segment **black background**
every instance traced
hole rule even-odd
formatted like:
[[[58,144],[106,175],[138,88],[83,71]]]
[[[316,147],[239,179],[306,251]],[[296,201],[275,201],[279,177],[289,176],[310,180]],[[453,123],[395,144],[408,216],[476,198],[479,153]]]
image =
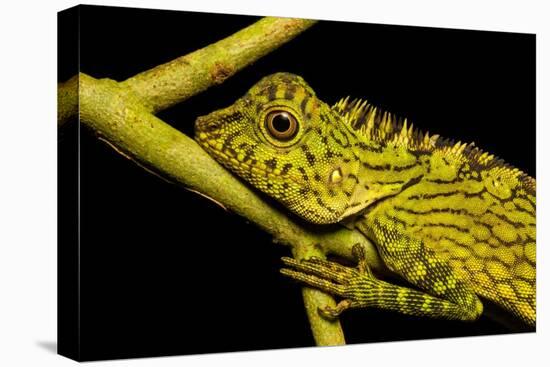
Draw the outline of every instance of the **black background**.
[[[279,275],[280,257],[290,254],[287,248],[271,243],[270,236],[205,199],[150,174],[104,145],[83,128],[80,135],[80,221],[81,225],[80,296],[81,358],[86,360],[311,346],[313,341],[304,310],[299,285]],[[222,84],[158,114],[160,118],[190,136],[195,118],[232,103],[264,75],[280,71],[298,73],[315,89],[319,97],[330,104],[347,95],[362,98],[414,121],[419,128],[476,144],[535,176],[535,35],[333,22],[321,22],[279,49],[244,70]],[[84,6],[80,8],[80,70],[94,77],[121,80],[219,40],[260,18],[243,16]],[[483,317],[474,324],[407,317],[379,310],[351,310],[340,317],[349,343],[505,333],[507,329]],[[77,123],[60,131],[59,150],[60,167],[73,161]],[[60,42],[77,37],[75,26],[60,26]],[[74,75],[75,69],[60,68],[58,78],[61,82]],[[76,178],[69,170],[60,172],[60,185]],[[61,192],[60,204],[76,199],[75,192]],[[60,58],[75,57],[61,52]]]

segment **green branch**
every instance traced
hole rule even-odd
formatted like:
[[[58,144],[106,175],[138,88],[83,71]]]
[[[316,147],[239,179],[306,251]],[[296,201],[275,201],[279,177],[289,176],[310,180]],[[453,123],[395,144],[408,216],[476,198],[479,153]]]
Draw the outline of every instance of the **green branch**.
[[[220,84],[235,73],[292,39],[315,23],[311,20],[266,17],[246,28],[220,41],[130,78],[121,84],[131,89],[148,104],[154,112],[167,108],[205,90],[214,85]]]
[[[79,75],[80,116],[83,123],[120,153],[146,168],[190,189],[206,195],[230,210],[248,219],[273,236],[275,242],[291,246],[295,257],[301,259],[313,256],[323,257],[330,254],[351,258],[351,246],[360,242],[367,250],[367,259],[375,271],[384,272],[384,268],[372,244],[359,232],[337,227],[322,231],[318,228],[296,220],[268,204],[259,196],[219,165],[190,138],[163,122],[151,113],[167,107],[203,90],[220,81],[212,76],[212,65],[216,65],[223,55],[223,65],[232,65],[231,74],[292,38],[313,23],[294,19],[280,19],[266,18],[228,38],[189,55],[143,73],[122,83],[106,79],[98,80],[84,74]],[[335,305],[334,299],[328,295],[310,288],[303,288],[304,302],[315,340],[318,345],[336,345],[346,343],[339,322],[326,320],[317,313],[317,306]],[[65,89],[74,88],[73,82],[60,85],[60,111],[75,111],[70,107],[75,100],[73,94]],[[242,54],[235,50],[235,45],[240,45]],[[224,51],[222,47],[233,47],[232,51]],[[195,60],[191,65],[180,60]],[[62,112],[58,115],[66,118],[69,113]],[[181,82],[187,72],[188,80]],[[188,75],[195,73],[196,80]],[[272,43],[272,37],[279,41]]]
[[[59,84],[58,89],[58,127],[60,127],[72,117],[78,113],[78,76],[75,76],[70,79],[64,83]]]

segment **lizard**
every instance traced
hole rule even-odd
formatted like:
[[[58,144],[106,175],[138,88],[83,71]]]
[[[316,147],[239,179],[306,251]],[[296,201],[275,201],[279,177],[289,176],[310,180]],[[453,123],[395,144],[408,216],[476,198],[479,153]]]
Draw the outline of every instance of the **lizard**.
[[[406,283],[401,285],[377,278],[366,263],[364,249],[355,244],[352,251],[358,262],[357,267],[349,267],[336,262],[314,257],[300,261],[287,257],[282,259],[286,267],[280,270],[285,275],[342,299],[335,307],[320,307],[319,311],[328,318],[335,318],[348,308],[379,308],[421,317],[474,321],[483,313],[485,303],[495,304],[528,329],[534,329],[536,320],[536,180],[471,143],[456,142],[415,128],[408,121],[359,99],[344,98],[331,106],[320,100],[302,77],[288,73],[275,73],[260,80],[230,106],[195,119],[195,139],[217,161],[260,191],[275,199],[294,214],[313,224],[343,223],[359,231],[372,241],[387,268]]]

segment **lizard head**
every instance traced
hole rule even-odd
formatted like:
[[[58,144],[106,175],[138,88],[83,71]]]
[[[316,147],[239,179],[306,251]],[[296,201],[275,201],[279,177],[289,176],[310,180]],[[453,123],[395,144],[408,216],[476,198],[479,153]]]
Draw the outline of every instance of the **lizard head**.
[[[350,212],[350,201],[358,182],[357,175],[360,163],[356,160],[350,147],[356,138],[339,116],[326,104],[317,98],[314,92],[301,77],[286,73],[278,73],[264,78],[231,106],[211,113],[196,120],[196,139],[203,148],[219,162],[258,189],[279,201],[296,214],[309,221],[320,224],[337,222]]]

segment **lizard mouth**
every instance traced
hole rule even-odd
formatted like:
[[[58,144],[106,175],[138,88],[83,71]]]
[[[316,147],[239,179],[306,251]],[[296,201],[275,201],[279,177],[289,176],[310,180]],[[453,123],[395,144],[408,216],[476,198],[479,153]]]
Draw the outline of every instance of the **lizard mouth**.
[[[280,169],[272,169],[266,165],[261,163],[253,159],[248,158],[243,154],[237,154],[233,149],[226,147],[221,143],[211,138],[208,134],[201,130],[197,130],[196,139],[199,144],[220,163],[227,168],[237,173],[241,176],[245,178],[253,176],[265,176],[268,180],[289,181],[296,185],[304,184],[296,177],[289,175],[283,175]]]
[[[271,179],[278,176],[273,171],[266,167],[265,168],[253,163],[251,159],[245,160],[245,156],[242,154],[237,154],[233,149],[227,148],[224,149],[223,144],[209,138],[207,133],[202,132],[197,133],[197,140],[202,147],[208,152],[215,157],[217,161],[221,163],[228,168],[242,174],[243,173],[253,173],[262,174]]]

